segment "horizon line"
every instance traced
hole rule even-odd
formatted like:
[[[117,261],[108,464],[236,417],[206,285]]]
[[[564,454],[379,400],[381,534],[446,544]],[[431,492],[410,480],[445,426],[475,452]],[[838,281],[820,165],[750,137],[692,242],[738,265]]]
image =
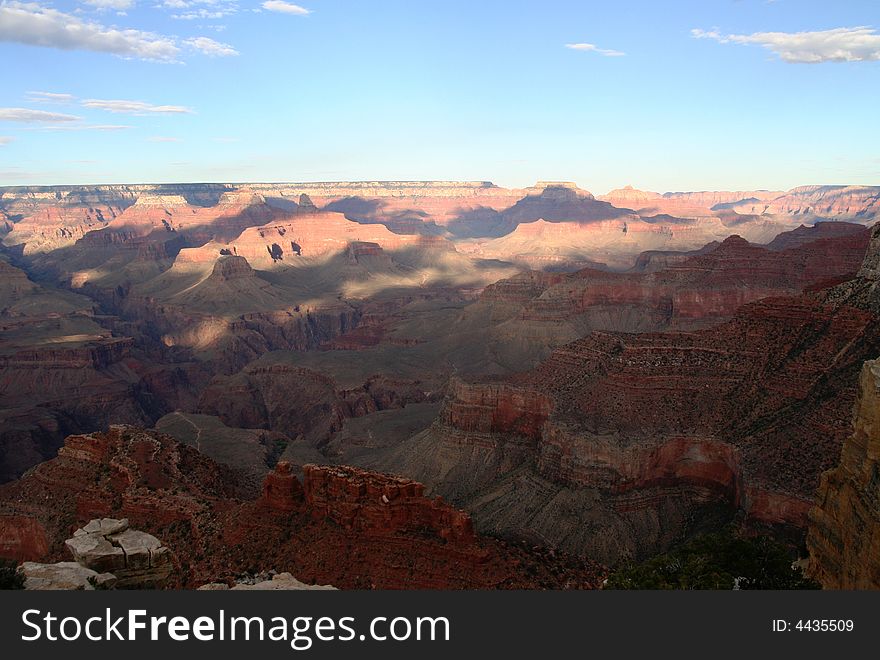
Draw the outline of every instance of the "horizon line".
[[[583,188],[578,182],[571,180],[538,180],[532,185],[521,187],[510,187],[499,185],[490,180],[418,179],[378,179],[344,180],[333,180],[293,181],[289,180],[259,181],[191,181],[159,182],[152,181],[130,182],[100,183],[26,184],[0,185],[0,192],[12,189],[40,189],[53,190],[69,188],[144,186],[229,186],[233,187],[254,186],[276,186],[280,185],[299,186],[309,186],[333,184],[374,184],[387,185],[391,184],[404,185],[447,184],[511,190],[526,190],[532,188],[558,186],[574,186],[579,190],[593,194],[589,188]],[[660,194],[720,192],[789,192],[802,188],[880,188],[880,184],[828,183],[799,184],[790,188],[742,188],[737,190],[716,188],[680,188],[676,190],[659,191],[636,187],[629,184],[616,187],[598,195],[606,195],[613,191],[629,189]]]

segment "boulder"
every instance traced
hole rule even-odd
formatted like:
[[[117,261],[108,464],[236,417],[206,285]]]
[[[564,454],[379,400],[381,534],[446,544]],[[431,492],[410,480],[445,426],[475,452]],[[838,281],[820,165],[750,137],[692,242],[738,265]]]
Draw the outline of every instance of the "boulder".
[[[328,585],[309,585],[300,581],[287,572],[274,575],[271,580],[267,580],[251,584],[238,584],[230,589],[232,590],[336,590],[336,587]]]
[[[116,585],[122,587],[158,587],[165,583],[172,570],[171,553],[156,537],[142,531],[131,529],[127,519],[94,519],[75,532],[73,537],[64,542],[78,564],[93,571],[111,572],[118,578]]]
[[[44,564],[33,562],[24,562],[19,570],[25,575],[25,590],[94,590],[99,588],[108,589],[113,587],[117,583],[117,579],[112,573],[99,573],[75,562],[63,562],[52,564]]]

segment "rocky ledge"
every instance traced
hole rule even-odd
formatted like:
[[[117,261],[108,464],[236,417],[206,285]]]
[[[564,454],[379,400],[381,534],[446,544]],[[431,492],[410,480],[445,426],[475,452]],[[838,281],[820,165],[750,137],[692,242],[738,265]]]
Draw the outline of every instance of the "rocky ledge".
[[[25,576],[25,588],[36,590],[85,590],[118,588],[155,588],[164,586],[172,572],[171,553],[156,537],[144,532],[130,528],[128,519],[103,518],[93,520],[75,531],[73,537],[66,540],[65,545],[76,561],[45,564],[33,562],[25,562],[20,569]]]
[[[208,591],[223,590],[337,590],[331,585],[310,585],[302,582],[289,573],[285,572],[279,574],[260,576],[256,579],[241,581],[231,587],[225,583],[211,583],[201,586],[198,590]]]

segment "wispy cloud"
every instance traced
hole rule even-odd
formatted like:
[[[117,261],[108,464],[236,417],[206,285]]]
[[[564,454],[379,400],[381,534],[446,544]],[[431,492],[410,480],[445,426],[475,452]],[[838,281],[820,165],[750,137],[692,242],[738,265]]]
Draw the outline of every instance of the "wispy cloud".
[[[73,115],[36,110],[24,108],[0,108],[0,121],[9,121],[29,123],[38,123],[67,122],[78,121],[82,118]]]
[[[218,143],[235,143],[240,141],[240,138],[232,137],[215,137],[211,140]]]
[[[240,54],[232,46],[217,41],[207,37],[197,37],[195,38],[187,39],[184,43],[206,55],[214,57],[236,56]]]
[[[212,11],[204,9],[200,9],[177,14],[172,14],[171,18],[179,20],[193,20],[202,19],[211,20],[223,18],[236,12],[234,11],[223,11],[225,10]]]
[[[99,109],[120,114],[144,115],[157,114],[195,114],[191,108],[185,106],[169,105],[155,105],[141,101],[123,100],[112,100],[89,99],[82,101],[82,106],[93,109]]]
[[[182,138],[163,136],[155,136],[148,138],[148,141],[158,143],[175,143],[182,142]]]
[[[159,7],[176,12],[171,14],[171,18],[179,20],[214,19],[218,19],[238,13],[239,9],[237,0],[164,0]]]
[[[757,32],[749,35],[723,34],[717,29],[709,30],[695,29],[691,30],[692,37],[700,39],[710,39],[724,44],[757,45],[769,50],[786,63],[855,62],[880,60],[880,36],[872,27],[861,26],[857,27],[791,33],[781,32]]]
[[[624,56],[625,53],[617,50],[601,48],[593,44],[587,43],[574,43],[572,44],[566,44],[565,47],[573,50],[593,52],[606,57],[615,57]]]
[[[294,15],[308,15],[312,11],[301,6],[283,1],[284,0],[268,0],[262,3],[262,8],[268,11],[283,13]]]
[[[14,140],[14,138],[9,136],[0,136],[0,146],[4,146],[8,144]]]
[[[25,97],[29,102],[64,104],[69,104],[75,101],[76,97],[70,94],[64,93],[57,93],[37,91],[31,91],[26,93]]]
[[[81,50],[110,53],[123,57],[169,62],[176,60],[179,50],[172,38],[138,30],[108,27],[96,22],[86,21],[76,16],[32,3],[25,3],[14,1],[4,1],[0,6],[0,41],[67,50]]]
[[[124,11],[133,7],[135,3],[135,0],[83,0],[84,4],[86,4],[96,8],[105,10],[110,9],[120,11]]]

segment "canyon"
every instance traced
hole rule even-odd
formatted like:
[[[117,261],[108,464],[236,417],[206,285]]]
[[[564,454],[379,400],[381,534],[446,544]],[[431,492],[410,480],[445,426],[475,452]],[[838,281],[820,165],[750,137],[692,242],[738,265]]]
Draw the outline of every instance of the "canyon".
[[[602,567],[585,560],[559,556],[476,536],[466,513],[454,509],[438,498],[425,498],[422,485],[410,480],[338,466],[300,466],[304,475],[301,483],[288,462],[280,462],[266,477],[262,495],[252,501],[233,498],[234,480],[228,470],[159,432],[114,425],[108,432],[69,437],[58,455],[16,482],[0,486],[0,552],[30,562],[59,560],[67,549],[92,570],[117,574],[122,581],[144,578],[125,571],[129,559],[104,540],[102,528],[95,550],[91,522],[64,541],[87,520],[119,524],[120,520],[162,540],[162,579],[178,587],[193,587],[211,583],[232,583],[242,573],[272,570],[282,566],[307,584],[332,584],[341,588],[595,588],[601,579]],[[77,491],[69,490],[73,482],[81,484]],[[145,579],[160,579],[149,573]]]
[[[872,482],[871,361],[880,355],[878,186],[807,186],[785,191],[647,192],[628,187],[597,196],[567,181],[508,190],[487,182],[398,182],[179,184],[0,188],[0,484],[0,555],[30,562],[63,561],[63,541],[94,518],[125,518],[175,553],[169,587],[233,584],[244,574],[285,571],[304,583],[349,588],[597,587],[606,568],[644,559],[733,520],[745,534],[771,534],[811,554],[811,571],[826,587],[877,586],[876,568],[855,558],[877,545],[864,521],[877,519]],[[859,400],[854,435],[849,414]]]

